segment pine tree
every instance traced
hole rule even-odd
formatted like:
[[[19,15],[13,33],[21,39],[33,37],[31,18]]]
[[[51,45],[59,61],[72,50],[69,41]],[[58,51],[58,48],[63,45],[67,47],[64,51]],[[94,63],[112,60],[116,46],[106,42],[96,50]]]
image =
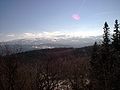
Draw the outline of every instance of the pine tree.
[[[93,77],[97,82],[96,82],[98,86],[96,86],[98,87],[93,89],[96,90],[120,90],[120,84],[119,86],[120,82],[120,34],[118,20],[116,20],[115,23],[115,28],[112,40],[113,40],[112,44],[111,44],[109,31],[109,27],[107,23],[106,21],[104,25],[104,26],[103,30],[104,28],[103,40],[102,44],[98,47],[96,43],[94,44],[93,49],[93,50],[90,62],[91,68],[91,72],[90,72]]]
[[[109,35],[110,37],[109,31],[109,27],[106,21],[103,28],[104,30],[103,39],[102,46],[101,44],[97,50],[96,49],[96,42],[93,49],[93,55],[92,55],[90,63],[91,65],[92,71],[93,69],[92,74],[93,72],[95,76],[93,77],[96,79],[98,87],[97,85],[97,88],[94,90],[98,89],[96,90],[111,90],[112,87],[111,86],[112,81],[111,78],[111,67],[112,63],[110,62],[112,62],[111,58],[110,45],[110,39]]]
[[[110,40],[109,35],[110,37],[109,31],[109,27],[107,23],[108,22],[105,22],[104,26],[103,30],[104,28],[103,41],[103,45],[106,47],[108,47],[110,43]]]
[[[112,57],[114,61],[113,65],[115,66],[113,68],[114,72],[113,70],[114,74],[114,84],[113,82],[114,88],[115,90],[119,90],[120,88],[120,84],[119,86],[120,82],[120,29],[119,31],[120,27],[119,25],[120,25],[118,22],[118,20],[115,20],[114,31],[113,37],[112,40],[113,40],[112,45],[113,49],[112,53]]]
[[[109,35],[110,37],[109,31],[109,27],[106,21],[103,28],[104,29],[103,40],[102,44],[100,48],[98,62],[100,65],[99,66],[99,70],[100,72],[98,77],[99,85],[100,85],[102,90],[110,90],[110,75],[109,77],[110,73],[110,40]]]
[[[119,27],[120,23],[119,25],[118,20],[115,20],[114,31],[113,37],[112,40],[113,40],[112,44],[114,49],[118,51],[120,51],[120,30],[119,32],[120,25]]]

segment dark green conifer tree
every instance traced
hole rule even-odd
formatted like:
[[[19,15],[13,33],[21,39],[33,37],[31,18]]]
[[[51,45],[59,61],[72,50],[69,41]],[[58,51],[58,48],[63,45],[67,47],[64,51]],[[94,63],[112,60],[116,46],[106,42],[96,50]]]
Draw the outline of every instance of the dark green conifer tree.
[[[98,46],[96,42],[93,47],[93,51],[91,57],[90,63],[91,67],[91,72],[90,72],[94,81],[95,79],[98,86],[97,86],[92,90],[120,90],[120,34],[118,20],[115,20],[115,24],[114,28],[115,28],[112,40],[113,40],[111,44],[111,42],[110,38],[109,27],[107,23],[106,21],[104,25],[104,26],[103,30],[104,28],[103,40],[102,44]]]
[[[102,45],[106,46],[104,47],[109,47],[110,41],[109,35],[110,37],[109,29],[110,29],[106,21],[103,28],[104,29],[103,40],[103,44]]]
[[[111,68],[112,64],[111,62],[112,62],[111,58],[110,45],[110,36],[109,29],[110,29],[107,23],[108,22],[105,22],[104,26],[103,30],[104,28],[103,40],[102,44],[100,48],[99,60],[100,68],[99,82],[101,83],[98,83],[102,86],[102,90],[111,90],[111,82],[112,84],[111,75],[111,70],[112,66]]]
[[[111,75],[111,70],[112,66],[111,68],[112,64],[111,56],[110,52],[111,54],[110,49],[110,40],[109,27],[106,21],[103,28],[104,29],[103,40],[102,44],[100,45],[97,51],[95,50],[96,44],[94,45],[93,52],[94,50],[92,57],[91,56],[91,60],[90,64],[91,62],[91,67],[95,76],[94,77],[96,80],[97,85],[98,85],[96,89],[94,90],[112,90],[111,87],[112,89],[111,82],[112,84]]]
[[[114,90],[120,90],[120,29],[119,31],[120,27],[119,25],[120,25],[118,22],[118,20],[115,20],[114,31],[114,33],[112,39],[113,40],[112,43],[112,48],[113,46],[112,51],[112,59],[114,60],[113,63],[113,86]]]
[[[118,20],[115,20],[114,31],[113,37],[112,40],[113,40],[112,44],[114,49],[118,51],[120,51],[120,30],[119,32],[120,25],[119,27],[120,23],[119,25]]]

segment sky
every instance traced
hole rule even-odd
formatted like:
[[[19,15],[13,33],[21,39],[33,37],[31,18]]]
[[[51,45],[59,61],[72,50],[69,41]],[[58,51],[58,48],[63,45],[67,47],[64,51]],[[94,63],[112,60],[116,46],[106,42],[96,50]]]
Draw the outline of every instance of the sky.
[[[26,38],[42,38],[40,37],[49,38],[53,38],[61,36],[72,37],[84,37],[102,35],[103,33],[103,26],[105,21],[107,21],[110,26],[111,30],[113,30],[113,27],[115,19],[116,19],[120,20],[120,0],[0,0],[0,41],[5,41],[17,39]]]

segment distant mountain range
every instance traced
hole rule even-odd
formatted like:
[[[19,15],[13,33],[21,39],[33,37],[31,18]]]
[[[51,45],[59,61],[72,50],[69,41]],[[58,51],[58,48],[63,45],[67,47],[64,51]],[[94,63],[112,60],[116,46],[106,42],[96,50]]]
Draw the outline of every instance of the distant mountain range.
[[[92,36],[90,37],[81,38],[79,37],[65,38],[55,39],[51,39],[37,38],[21,39],[14,40],[5,42],[0,42],[0,45],[10,45],[8,46],[13,48],[12,49],[18,48],[22,48],[22,51],[34,50],[39,49],[54,48],[64,48],[62,47],[67,48],[71,47],[75,48],[79,48],[81,47],[93,45],[95,41],[99,41],[97,42],[101,41],[102,36]]]

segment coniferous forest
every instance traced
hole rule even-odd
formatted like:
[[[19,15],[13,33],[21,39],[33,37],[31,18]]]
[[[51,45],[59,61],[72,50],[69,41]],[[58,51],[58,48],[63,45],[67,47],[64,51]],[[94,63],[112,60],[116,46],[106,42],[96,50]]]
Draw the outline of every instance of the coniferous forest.
[[[104,23],[103,30],[103,35],[102,42],[96,41],[93,46],[89,46],[81,48],[61,48],[47,49],[37,50],[22,52],[14,54],[10,54],[11,51],[7,45],[4,46],[5,49],[0,52],[4,52],[7,54],[2,55],[1,53],[0,58],[0,90],[120,90],[120,25],[117,19],[115,21],[113,29],[109,27],[108,23],[106,22]],[[110,35],[110,30],[114,32]],[[3,46],[0,46],[0,48],[3,48]]]
[[[104,29],[103,40],[101,44],[99,46],[95,41],[94,47],[93,45],[93,50],[92,55],[90,60],[91,70],[91,78],[94,80],[92,80],[95,85],[96,83],[95,88],[95,90],[119,90],[120,88],[119,83],[120,85],[120,64],[119,66],[120,62],[120,36],[119,25],[118,20],[115,20],[114,28],[114,32],[112,36],[112,38],[111,38],[109,29],[110,29],[106,21],[103,28]],[[94,82],[95,80],[95,84]]]

